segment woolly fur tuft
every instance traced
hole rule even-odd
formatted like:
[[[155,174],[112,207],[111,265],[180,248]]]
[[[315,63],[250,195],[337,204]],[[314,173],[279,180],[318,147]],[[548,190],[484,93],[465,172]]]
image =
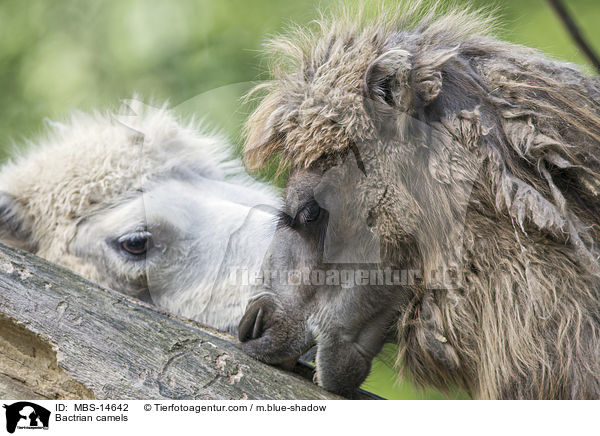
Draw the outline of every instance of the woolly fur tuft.
[[[92,278],[96,278],[95,272],[80,264],[81,260],[68,254],[68,243],[74,235],[78,220],[94,211],[115,203],[132,191],[141,190],[149,180],[178,167],[202,166],[202,172],[220,179],[229,175],[226,161],[232,157],[223,154],[224,139],[215,136],[203,135],[200,126],[182,124],[166,106],[153,108],[133,99],[118,112],[88,114],[76,111],[66,122],[50,122],[48,135],[33,142],[0,169],[0,189],[18,200],[20,210],[29,230],[26,246],[48,260],[61,264]]]
[[[530,49],[497,40],[490,35],[495,23],[484,13],[442,8],[439,3],[405,2],[392,11],[381,9],[375,17],[348,9],[317,21],[312,30],[296,29],[270,43],[273,80],[255,89],[266,95],[248,121],[245,157],[250,167],[259,167],[277,155],[294,172],[310,167],[322,157],[344,151],[354,144],[387,144],[385,160],[395,167],[380,172],[395,177],[380,181],[383,186],[399,184],[404,173],[414,174],[427,181],[421,190],[432,206],[429,214],[403,209],[391,191],[376,227],[387,241],[401,241],[410,217],[417,216],[414,236],[421,239],[425,277],[429,263],[446,257],[441,246],[453,247],[453,242],[428,243],[429,234],[435,234],[459,212],[461,175],[471,175],[473,184],[464,225],[463,288],[455,290],[426,288],[416,291],[413,304],[401,314],[398,332],[402,360],[419,382],[444,387],[457,383],[477,398],[600,398],[600,151],[600,82],[569,64],[553,61]],[[451,139],[437,150],[412,143],[398,120],[410,118],[430,127]],[[401,69],[387,71],[382,59],[392,60]],[[382,112],[369,111],[370,100],[375,100]],[[473,162],[461,158],[472,150]],[[428,340],[442,335],[444,344]],[[393,76],[395,83],[377,80]],[[377,79],[369,84],[369,73]]]

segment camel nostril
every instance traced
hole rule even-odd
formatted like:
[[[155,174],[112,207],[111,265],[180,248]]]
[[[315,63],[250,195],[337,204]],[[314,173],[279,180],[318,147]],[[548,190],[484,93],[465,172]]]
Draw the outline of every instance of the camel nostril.
[[[240,341],[244,342],[261,337],[263,333],[263,321],[264,311],[261,305],[255,303],[249,307],[239,323],[238,336]]]

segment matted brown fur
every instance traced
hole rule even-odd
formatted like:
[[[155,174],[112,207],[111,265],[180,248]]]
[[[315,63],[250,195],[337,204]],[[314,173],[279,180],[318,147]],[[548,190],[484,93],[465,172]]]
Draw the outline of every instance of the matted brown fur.
[[[477,170],[464,228],[464,286],[459,289],[435,289],[425,286],[416,291],[411,305],[399,315],[398,337],[402,362],[419,382],[444,388],[458,384],[476,398],[600,398],[600,249],[600,82],[572,65],[554,61],[533,50],[497,40],[489,34],[494,21],[480,12],[445,10],[435,5],[412,2],[400,5],[395,13],[382,8],[374,18],[348,9],[318,21],[311,29],[296,29],[270,43],[273,80],[256,88],[267,94],[247,122],[246,162],[255,169],[276,155],[293,173],[309,168],[325,156],[341,152],[354,143],[370,143],[382,136],[382,119],[392,123],[394,135],[408,136],[398,119],[407,116],[434,127],[454,138],[449,151],[472,149],[482,167]],[[385,113],[385,101],[365,78],[381,58],[391,53],[406,71],[379,71],[380,75],[395,74],[394,112]],[[385,241],[399,240],[403,214],[392,197],[376,224]],[[453,185],[459,165],[450,159],[440,164],[450,166],[446,182]],[[440,210],[454,210],[453,197],[439,198]],[[436,350],[429,340],[431,330],[444,336]],[[368,100],[376,100],[384,112],[370,110]],[[436,220],[423,215],[424,228]],[[425,270],[431,259],[422,259]]]

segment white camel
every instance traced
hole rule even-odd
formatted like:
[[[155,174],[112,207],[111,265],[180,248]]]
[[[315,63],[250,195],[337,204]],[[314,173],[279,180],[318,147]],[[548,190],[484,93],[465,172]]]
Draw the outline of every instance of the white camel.
[[[159,307],[219,329],[233,331],[243,313],[251,289],[238,272],[251,275],[259,269],[275,225],[274,212],[278,205],[278,195],[274,188],[247,175],[223,138],[205,132],[195,123],[184,124],[166,107],[156,109],[134,102],[117,113],[73,114],[67,123],[50,123],[49,132],[40,140],[31,144],[0,169],[0,240],[29,251],[115,290],[151,301]]]

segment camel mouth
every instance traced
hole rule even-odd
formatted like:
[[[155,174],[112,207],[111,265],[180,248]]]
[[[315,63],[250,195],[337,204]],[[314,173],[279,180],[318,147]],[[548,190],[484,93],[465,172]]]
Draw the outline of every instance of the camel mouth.
[[[275,331],[267,331],[260,337],[248,340],[240,340],[242,350],[247,354],[265,363],[278,366],[285,370],[292,371],[299,361],[305,364],[310,363],[302,358],[313,346],[311,344],[299,346],[278,340],[281,336]]]
[[[348,398],[353,398],[371,370],[372,358],[362,349],[354,343],[345,343],[338,348],[322,347],[318,349],[315,375],[314,380],[319,386],[329,391]]]
[[[282,311],[270,295],[264,295],[251,301],[239,323],[238,330],[238,338],[244,351],[248,354],[268,364],[281,365],[287,367],[295,365],[299,358],[314,345],[314,341],[301,320],[296,320]]]

